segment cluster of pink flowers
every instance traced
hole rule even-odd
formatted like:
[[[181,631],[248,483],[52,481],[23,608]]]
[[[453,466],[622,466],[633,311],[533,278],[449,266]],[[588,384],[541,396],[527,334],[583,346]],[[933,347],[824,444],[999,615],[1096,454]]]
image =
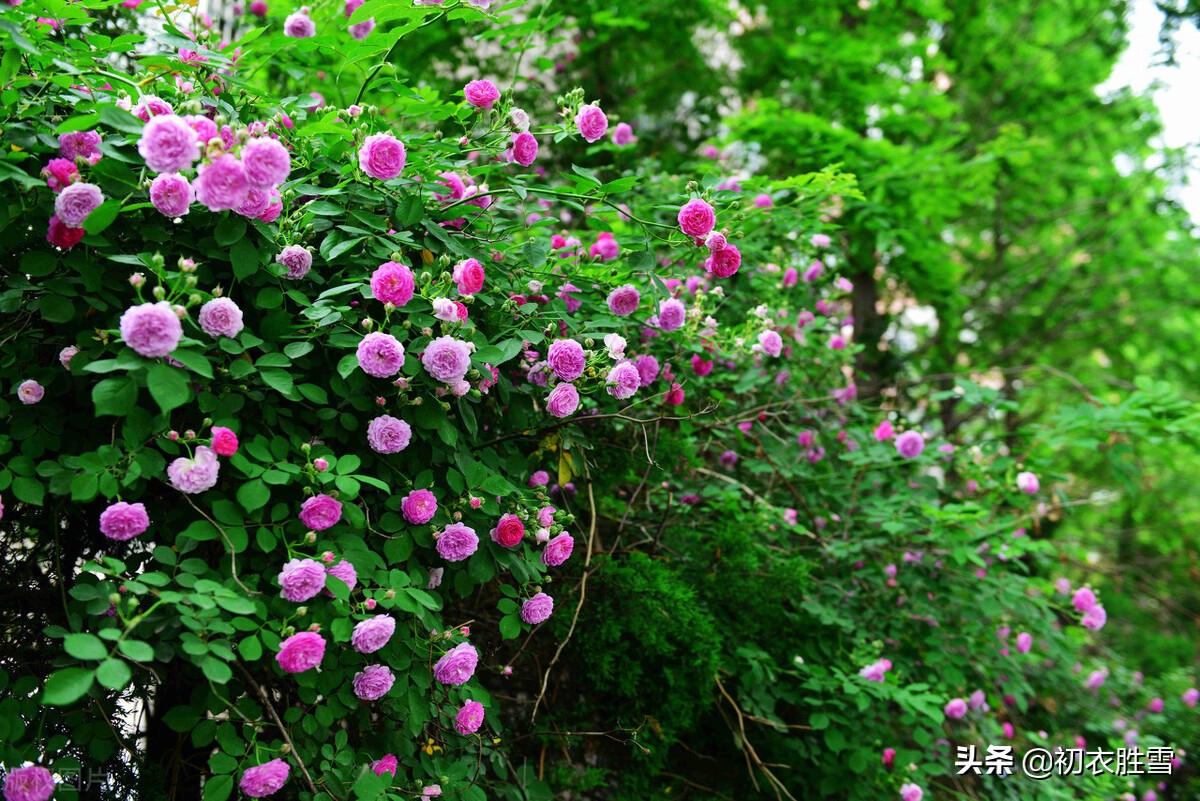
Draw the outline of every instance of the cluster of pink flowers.
[[[864,667],[859,671],[859,675],[865,677],[868,681],[883,682],[885,677],[885,673],[892,668],[892,664],[890,660],[883,658]]]
[[[197,200],[211,211],[232,210],[245,217],[273,222],[283,210],[279,187],[289,177],[292,161],[287,147],[276,138],[266,135],[267,127],[258,122],[248,127],[244,145],[229,125],[218,129],[216,122],[203,115],[178,116],[162,100],[142,98],[146,124],[138,145],[139,152],[150,171],[158,174],[150,185],[150,201],[158,211],[168,217],[177,218],[187,214],[193,201]],[[196,169],[196,178],[191,182],[182,174]]]
[[[1072,599],[1073,605],[1077,612],[1082,612],[1081,625],[1090,630],[1097,631],[1104,627],[1107,621],[1107,616],[1105,608],[1099,604],[1094,592],[1085,586],[1076,591]]]

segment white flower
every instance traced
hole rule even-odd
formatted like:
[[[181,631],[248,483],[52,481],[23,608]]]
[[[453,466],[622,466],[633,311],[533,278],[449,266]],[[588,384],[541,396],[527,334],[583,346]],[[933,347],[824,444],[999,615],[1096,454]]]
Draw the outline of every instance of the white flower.
[[[604,336],[604,343],[607,349],[609,358],[614,360],[618,360],[624,357],[624,352],[627,345],[626,339],[618,334],[613,333]]]
[[[452,300],[445,298],[434,298],[431,302],[436,318],[443,321],[450,322],[458,322],[458,317],[457,308]]]

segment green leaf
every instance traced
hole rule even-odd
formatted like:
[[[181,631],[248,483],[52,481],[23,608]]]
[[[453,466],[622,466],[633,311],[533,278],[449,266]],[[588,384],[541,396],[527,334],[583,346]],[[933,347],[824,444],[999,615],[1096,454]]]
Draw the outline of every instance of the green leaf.
[[[218,245],[229,247],[245,237],[246,223],[244,219],[231,215],[227,215],[218,222],[214,230],[214,237]]]
[[[256,274],[260,266],[258,250],[250,239],[242,238],[234,243],[230,252],[230,258],[235,278],[244,279]]]
[[[232,678],[232,670],[227,663],[216,657],[211,655],[206,655],[201,659],[200,666],[206,677],[211,681],[217,684],[224,684]]]
[[[291,373],[278,369],[268,369],[260,372],[263,381],[270,387],[278,392],[285,397],[291,400],[297,399],[297,395]]]
[[[44,505],[45,487],[41,482],[34,478],[22,476],[14,479],[11,485],[11,491],[18,500],[36,506]]]
[[[91,235],[96,235],[107,229],[115,220],[121,209],[120,201],[116,199],[109,199],[91,212],[84,221],[84,230]]]
[[[170,354],[172,358],[178,361],[190,370],[203,376],[210,379],[213,378],[213,373],[212,366],[206,357],[202,354],[197,352],[184,349],[177,349]]]
[[[58,295],[45,295],[40,298],[38,305],[41,314],[48,322],[57,323],[64,323],[69,321],[74,317],[75,309],[73,302],[68,298]]]
[[[237,649],[242,658],[247,661],[256,661],[261,658],[263,651],[261,641],[255,634],[245,638],[239,642]]]
[[[270,491],[266,484],[260,479],[256,478],[245,483],[237,490],[236,496],[238,501],[247,512],[252,512],[262,508],[269,501]]]
[[[185,404],[193,397],[186,374],[180,369],[163,364],[157,364],[150,367],[147,377],[147,385],[151,395],[165,414]]]
[[[103,686],[113,690],[120,690],[127,686],[132,677],[132,672],[128,664],[123,660],[113,658],[105,660],[97,668],[95,674],[97,679]]]
[[[97,384],[92,391],[93,402],[98,416],[108,415],[122,417],[128,415],[135,405],[138,393],[136,384],[127,376],[105,379]]]
[[[73,633],[67,635],[64,641],[64,648],[69,655],[82,660],[100,660],[108,657],[108,649],[103,642],[97,636],[87,633]]]
[[[214,597],[218,605],[230,612],[234,614],[245,615],[250,615],[255,613],[256,609],[254,602],[239,595],[227,594],[217,594]]]
[[[526,259],[532,267],[539,267],[545,262],[549,252],[548,244],[539,240],[532,240],[525,243],[522,248],[522,252]]]
[[[328,261],[332,261],[353,248],[359,245],[364,239],[364,237],[357,237],[342,242],[330,248],[327,255],[325,256]]]
[[[232,793],[234,784],[234,779],[232,775],[226,774],[214,776],[205,780],[203,788],[203,801],[226,801]]]
[[[171,730],[178,732],[186,732],[195,726],[200,720],[200,715],[194,708],[187,706],[172,706],[165,714],[162,719]]]
[[[127,640],[119,642],[119,650],[127,657],[135,661],[145,662],[153,660],[154,656],[154,648],[145,642],[137,640]]]
[[[43,703],[54,706],[64,706],[73,703],[85,695],[93,684],[94,675],[92,670],[76,667],[71,667],[57,670],[47,679],[42,698]]]
[[[514,639],[521,633],[521,623],[518,614],[514,613],[502,617],[499,624],[499,629],[503,640]]]
[[[95,127],[101,118],[100,114],[94,111],[87,113],[73,116],[68,118],[58,125],[55,130],[55,134],[60,134],[64,133],[88,130]]]

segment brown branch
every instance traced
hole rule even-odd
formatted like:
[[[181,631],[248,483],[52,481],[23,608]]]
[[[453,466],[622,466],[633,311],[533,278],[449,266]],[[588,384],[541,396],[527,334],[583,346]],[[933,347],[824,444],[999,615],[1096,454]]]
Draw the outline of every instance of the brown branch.
[[[587,580],[590,574],[590,565],[597,522],[597,515],[594,497],[593,484],[590,478],[590,470],[585,459],[584,464],[585,474],[587,478],[587,488],[590,511],[590,518],[588,540],[583,573],[579,587],[579,597],[569,629],[565,637],[559,644],[550,663],[543,675],[542,685],[534,705],[529,724],[534,724],[541,703],[546,693],[551,672],[558,661],[563,651],[573,635],[585,598]]]
[[[315,797],[319,792],[291,738],[288,730],[284,725],[264,688],[255,680],[250,672],[239,662],[235,662],[236,665],[262,700],[273,721],[274,721],[290,751],[294,755],[301,772]],[[326,792],[333,798],[338,799],[327,787]]]

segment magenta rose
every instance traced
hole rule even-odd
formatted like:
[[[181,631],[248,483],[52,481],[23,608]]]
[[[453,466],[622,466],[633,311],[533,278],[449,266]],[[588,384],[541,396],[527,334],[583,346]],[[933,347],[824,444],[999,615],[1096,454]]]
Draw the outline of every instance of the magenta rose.
[[[174,173],[161,173],[152,181],[149,192],[151,202],[156,209],[165,216],[173,218],[186,215],[194,198],[194,192],[191,185],[185,177]]]
[[[53,776],[49,770],[40,766],[33,765],[24,767],[12,768],[7,770],[3,787],[4,798],[8,801],[48,801],[55,792],[55,782]]]
[[[178,316],[168,301],[160,301],[156,303],[145,303],[129,308],[120,318],[119,329],[122,340],[140,355],[149,358],[159,358],[167,355],[175,350],[182,336],[182,326]]]
[[[390,303],[397,307],[402,307],[408,303],[414,295],[415,286],[413,273],[407,266],[392,261],[388,261],[378,267],[374,272],[370,280],[370,287],[375,298],[384,303]]]
[[[306,500],[302,505],[299,516],[303,524],[309,529],[316,531],[328,530],[340,520],[342,513],[342,504],[334,498],[325,494],[318,494]]]
[[[73,227],[80,227],[93,210],[100,206],[104,200],[104,195],[99,187],[90,183],[78,182],[65,187],[55,198],[54,204],[56,215],[64,224]]]
[[[375,701],[389,692],[394,684],[395,678],[388,666],[380,665],[370,665],[354,675],[352,682],[354,693],[359,699],[367,701]]]
[[[686,308],[682,302],[675,298],[669,298],[660,303],[658,318],[659,328],[665,332],[676,330],[682,326],[686,319]]]
[[[201,157],[200,149],[194,129],[183,119],[173,114],[154,116],[146,124],[137,148],[148,169],[155,173],[176,173],[188,170]]]
[[[298,245],[288,245],[276,256],[275,261],[287,268],[287,278],[295,280],[303,278],[311,270],[312,260],[312,255],[305,247]]]
[[[367,435],[368,443],[373,450],[382,454],[391,454],[403,451],[409,444],[411,440],[411,428],[407,422],[388,415],[383,415],[374,419],[368,424]]]
[[[296,673],[304,672],[318,665],[323,658],[326,646],[326,641],[319,633],[305,631],[294,634],[281,643],[280,650],[276,657],[278,663],[285,672]]]
[[[467,700],[456,715],[455,729],[460,734],[465,736],[477,732],[484,720],[485,710],[481,703],[473,700]]]
[[[520,615],[522,621],[528,624],[535,625],[542,623],[550,617],[553,611],[554,605],[553,599],[542,591],[524,602],[521,608]]]
[[[351,636],[351,644],[356,651],[366,654],[376,652],[385,646],[393,635],[396,627],[396,620],[389,615],[381,615],[365,619],[356,625]]]
[[[702,199],[692,199],[682,206],[678,214],[678,221],[683,232],[691,237],[703,237],[709,233],[715,225],[715,213],[712,207]]]
[[[287,562],[278,576],[278,580],[281,587],[281,596],[286,600],[299,603],[307,601],[317,596],[325,587],[326,571],[322,564],[312,559],[292,559]]]
[[[495,102],[500,96],[500,90],[489,80],[475,80],[468,83],[464,88],[464,94],[468,103],[473,106],[485,110],[490,110]]]
[[[390,134],[380,133],[366,137],[358,152],[359,167],[368,175],[379,180],[388,180],[397,177],[402,171],[406,161],[406,153],[403,143]]]
[[[150,521],[144,505],[140,503],[131,504],[124,502],[117,502],[112,504],[101,513],[99,526],[102,534],[113,540],[125,541],[144,533],[148,528]]]
[[[505,514],[500,519],[496,527],[492,532],[492,539],[502,546],[510,548],[520,544],[525,532],[524,524],[515,514]]]
[[[275,139],[268,137],[250,139],[242,149],[241,158],[249,186],[266,189],[280,185],[287,179],[291,168],[290,156],[285,146]]]
[[[244,328],[242,311],[235,302],[226,297],[218,297],[207,302],[201,307],[198,318],[201,329],[207,334],[215,339],[222,337],[235,338]]]
[[[412,524],[419,525],[427,523],[432,519],[438,509],[438,505],[435,497],[429,489],[418,489],[411,492],[402,499],[401,510],[405,520]]]
[[[554,416],[560,418],[565,418],[577,411],[580,401],[580,397],[578,391],[572,383],[560,383],[552,389],[547,398],[546,403],[548,411]]]
[[[604,112],[597,105],[584,105],[575,116],[576,127],[587,142],[595,142],[602,138],[607,131],[608,121]]]
[[[609,294],[607,301],[610,311],[614,314],[620,316],[627,316],[637,311],[640,303],[640,293],[633,285],[627,284],[616,288]]]
[[[57,215],[52,215],[49,221],[46,238],[49,243],[65,250],[69,250],[79,243],[86,233],[83,228],[71,226],[64,223]]]
[[[405,353],[403,345],[392,335],[379,332],[372,332],[367,334],[358,346],[357,355],[359,366],[369,375],[380,378],[387,378],[399,373],[403,366]]]
[[[481,291],[485,280],[485,271],[481,263],[472,257],[455,264],[452,274],[452,279],[457,285],[459,293],[463,295],[469,295]]]
[[[197,200],[211,211],[234,210],[245,200],[250,188],[242,163],[231,154],[225,152],[210,163],[201,165],[193,185]]]
[[[573,550],[574,542],[572,537],[565,532],[548,541],[542,553],[542,562],[548,566],[560,566],[569,558]]]
[[[269,796],[279,791],[286,782],[289,776],[290,769],[287,763],[277,758],[263,764],[249,768],[244,771],[239,783],[242,792],[249,797],[258,798]]]
[[[438,660],[433,669],[434,677],[439,683],[455,686],[461,685],[469,681],[474,674],[478,663],[478,651],[468,643],[461,643],[450,650]]]
[[[624,400],[633,396],[641,385],[641,376],[636,366],[631,362],[626,361],[616,365],[609,371],[606,382],[608,393],[618,400]]]
[[[522,132],[512,136],[512,160],[522,166],[530,166],[535,160],[538,154],[539,146],[535,137],[527,132]]]
[[[464,560],[476,552],[478,548],[478,537],[473,529],[461,523],[450,523],[437,537],[436,548],[440,556],[448,561],[455,562]]]
[[[425,369],[435,380],[450,384],[460,381],[470,369],[470,349],[466,343],[444,335],[430,342],[420,359]]]

